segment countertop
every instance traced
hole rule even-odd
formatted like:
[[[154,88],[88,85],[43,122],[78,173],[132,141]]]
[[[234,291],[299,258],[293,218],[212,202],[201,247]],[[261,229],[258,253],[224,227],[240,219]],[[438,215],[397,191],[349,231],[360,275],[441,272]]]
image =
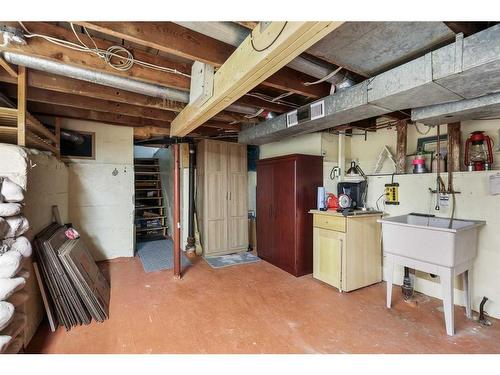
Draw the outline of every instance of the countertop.
[[[339,217],[344,217],[341,213],[334,210],[320,211],[322,210],[313,209],[308,212],[315,215],[325,215]],[[348,215],[347,218],[355,218],[370,217],[374,217],[374,216],[378,217],[382,216],[382,212],[375,212],[371,213],[366,213],[355,215]]]

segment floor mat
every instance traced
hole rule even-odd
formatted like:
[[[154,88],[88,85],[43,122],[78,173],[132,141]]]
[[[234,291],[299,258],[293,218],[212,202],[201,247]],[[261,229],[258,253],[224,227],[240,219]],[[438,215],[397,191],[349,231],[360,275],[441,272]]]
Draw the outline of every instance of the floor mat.
[[[157,240],[159,241],[137,242],[137,252],[143,265],[144,270],[146,273],[153,272],[165,269],[173,269],[173,244],[172,240]],[[191,265],[191,263],[181,250],[181,267],[185,267]]]
[[[239,253],[221,256],[208,257],[204,258],[207,263],[213,268],[220,268],[227,267],[235,265],[252,263],[260,261],[260,258],[248,252]]]

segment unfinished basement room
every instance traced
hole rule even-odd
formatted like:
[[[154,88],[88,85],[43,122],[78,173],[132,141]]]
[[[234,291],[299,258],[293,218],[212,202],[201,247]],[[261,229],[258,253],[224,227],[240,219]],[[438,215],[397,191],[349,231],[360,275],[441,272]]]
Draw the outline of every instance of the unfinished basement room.
[[[49,6],[41,19],[24,13],[23,5],[0,21],[0,353],[0,368],[4,358],[47,358],[33,354],[500,354],[500,23],[483,19],[498,17],[486,7],[482,19],[454,21],[445,12],[426,20],[408,20],[408,16],[349,17],[349,13],[321,12],[316,16],[341,20],[302,20],[301,9],[289,16],[262,10],[261,18],[287,18],[276,21],[238,21],[246,13],[213,15],[184,22],[162,11],[137,21],[132,7],[128,15],[81,13],[78,7],[55,21]]]

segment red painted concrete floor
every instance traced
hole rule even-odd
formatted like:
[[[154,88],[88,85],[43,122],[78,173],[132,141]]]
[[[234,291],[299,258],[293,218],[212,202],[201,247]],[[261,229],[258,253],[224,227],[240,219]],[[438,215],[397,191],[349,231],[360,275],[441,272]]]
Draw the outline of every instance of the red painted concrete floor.
[[[111,299],[110,318],[107,322],[78,327],[68,332],[61,328],[54,333],[50,333],[47,322],[42,324],[27,350],[31,353],[500,353],[500,322],[495,320],[492,327],[484,327],[475,322],[466,320],[463,308],[456,307],[455,316],[456,336],[446,336],[440,300],[420,296],[416,305],[402,301],[400,289],[395,287],[392,310],[385,309],[385,283],[344,294],[313,279],[311,275],[296,278],[263,261],[257,263],[213,270],[201,258],[187,269],[182,280],[173,280],[172,270],[146,274],[138,258],[116,260],[101,264],[111,283]]]

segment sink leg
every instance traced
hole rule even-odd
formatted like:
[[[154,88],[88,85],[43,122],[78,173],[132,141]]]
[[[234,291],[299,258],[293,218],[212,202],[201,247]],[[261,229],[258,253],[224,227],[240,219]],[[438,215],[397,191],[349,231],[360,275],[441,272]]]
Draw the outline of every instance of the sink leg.
[[[453,336],[454,334],[454,274],[450,268],[441,268],[440,272],[441,284],[442,288],[443,300],[444,313],[445,319],[446,331],[448,335]]]
[[[385,258],[386,267],[387,271],[386,279],[387,287],[387,291],[386,304],[387,308],[391,308],[392,298],[393,281],[394,261],[392,255],[387,255]]]
[[[466,315],[468,319],[472,319],[471,300],[471,281],[470,272],[471,271],[467,270],[462,274],[464,289],[465,303],[466,311]]]

